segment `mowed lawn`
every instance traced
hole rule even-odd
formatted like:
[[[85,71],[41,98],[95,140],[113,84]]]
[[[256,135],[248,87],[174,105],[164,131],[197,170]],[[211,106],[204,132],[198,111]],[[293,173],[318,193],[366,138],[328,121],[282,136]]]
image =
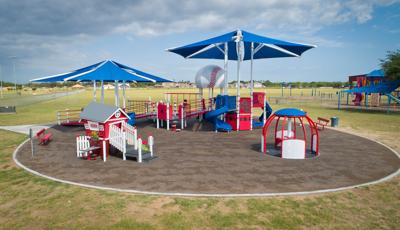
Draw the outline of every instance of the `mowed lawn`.
[[[400,177],[380,184],[336,193],[308,196],[288,197],[252,198],[184,198],[160,196],[149,196],[110,192],[82,188],[51,181],[32,175],[16,167],[12,160],[12,152],[27,136],[0,130],[0,229],[41,229],[45,228],[90,229],[232,229],[314,229],[373,229],[377,228],[398,229],[400,225]],[[308,104],[272,105],[274,109],[290,106],[303,108],[314,118],[318,116],[326,117],[339,116],[341,128],[369,136],[390,146],[400,152],[399,136],[400,115],[380,113],[345,111],[321,108],[319,102]],[[85,106],[91,99],[91,91],[82,94],[61,98],[19,108],[16,115],[0,115],[0,125],[9,125],[54,122],[56,110]],[[127,92],[130,99],[146,99],[150,96],[154,99],[162,99],[165,89],[147,90],[132,89]],[[107,103],[113,103],[112,91],[107,91]],[[271,95],[280,96],[280,89],[266,91]],[[173,89],[168,91],[178,91]]]
[[[85,107],[93,98],[93,93],[91,89],[87,89],[85,92],[60,98],[48,100],[42,102],[30,104],[26,102],[24,106],[17,106],[17,114],[0,114],[0,125],[36,124],[41,123],[56,123],[56,114],[58,110],[73,109],[79,109]],[[149,100],[156,101],[165,100],[164,92],[183,92],[198,93],[198,89],[190,88],[192,89],[158,88],[134,88],[126,90],[126,96],[127,100]],[[25,92],[23,97],[14,94],[14,97],[10,92],[4,99],[0,99],[7,102],[7,105],[12,106],[16,101],[24,99],[29,96],[34,97],[35,95]],[[293,98],[310,98],[312,89],[293,89],[291,94]],[[268,98],[279,97],[282,95],[282,90],[278,88],[270,88],[266,89],[255,89],[255,91],[262,91],[266,92]],[[107,104],[114,104],[114,90],[105,90],[105,100]],[[335,94],[338,89],[318,89],[317,93]],[[242,97],[249,97],[249,89],[242,89],[241,92]],[[236,95],[236,89],[230,88],[229,91],[229,95]],[[284,89],[283,94],[285,96],[290,96],[290,89]],[[97,90],[97,100],[100,100],[100,90]],[[122,106],[122,90],[120,90],[120,100]],[[204,90],[205,97],[208,97],[208,90]],[[41,89],[40,92],[50,92],[50,90]],[[219,90],[215,90],[214,96],[219,93]],[[315,97],[316,101],[320,101],[319,97]],[[273,99],[271,103],[276,103]]]

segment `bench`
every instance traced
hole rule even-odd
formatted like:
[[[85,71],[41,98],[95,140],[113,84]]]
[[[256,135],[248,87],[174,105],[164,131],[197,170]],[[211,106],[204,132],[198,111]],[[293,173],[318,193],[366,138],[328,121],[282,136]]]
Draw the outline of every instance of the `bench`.
[[[324,130],[325,129],[323,128],[329,124],[329,119],[318,117],[317,120],[316,124],[318,129],[320,130]]]
[[[39,144],[41,145],[45,145],[49,143],[51,141],[52,137],[52,133],[48,132],[49,133],[46,133],[46,129],[42,128],[44,129],[42,129],[38,132],[36,134],[37,139],[39,140]]]
[[[95,153],[94,154],[95,150],[97,150],[101,149],[100,147],[96,146],[91,146],[91,147],[84,149],[80,150],[80,154],[81,152],[82,156],[86,156],[86,159],[89,160],[96,160],[96,157],[100,155]]]
[[[102,148],[100,147],[92,144],[90,139],[92,139],[88,136],[79,135],[76,137],[77,157],[79,158],[83,158],[89,160],[96,160],[96,157],[100,155],[97,150],[100,150]]]

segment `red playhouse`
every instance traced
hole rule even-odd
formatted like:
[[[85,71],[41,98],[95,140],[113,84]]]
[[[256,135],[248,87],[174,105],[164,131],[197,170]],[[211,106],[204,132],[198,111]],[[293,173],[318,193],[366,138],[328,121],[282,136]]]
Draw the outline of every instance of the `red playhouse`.
[[[110,130],[110,125],[115,125],[121,128],[121,124],[128,121],[129,117],[122,109],[115,106],[107,105],[95,102],[91,102],[87,107],[85,107],[80,115],[81,122],[83,122],[85,128],[86,136],[94,137],[96,136],[100,143],[102,142],[101,148],[103,149],[103,157],[104,161],[108,154],[108,145]]]
[[[272,155],[280,155],[281,158],[292,159],[304,159],[319,155],[319,138],[317,126],[311,118],[307,114],[307,113],[301,110],[293,108],[285,108],[277,111],[269,117],[264,126],[261,139],[261,151],[265,153],[267,152],[267,139],[268,129],[274,120],[276,120],[274,134],[274,148],[269,151]],[[305,120],[307,121],[310,132],[311,147],[308,152],[306,148],[307,136]],[[296,123],[298,123],[301,128],[301,132],[298,132]],[[278,153],[273,151],[277,149],[281,151]]]

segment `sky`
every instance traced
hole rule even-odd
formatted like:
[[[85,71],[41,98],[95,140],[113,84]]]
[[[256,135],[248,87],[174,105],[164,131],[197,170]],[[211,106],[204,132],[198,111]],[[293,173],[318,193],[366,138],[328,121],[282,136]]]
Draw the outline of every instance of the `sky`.
[[[313,44],[318,47],[305,52],[300,58],[259,59],[254,62],[254,79],[277,82],[304,81],[347,81],[347,76],[366,73],[380,67],[380,60],[385,58],[387,52],[400,49],[400,0],[350,0],[346,1],[332,0],[203,0],[199,1],[185,0],[105,0],[101,1],[55,0],[0,0],[0,76],[2,80],[20,83],[25,83],[31,79],[66,72],[105,60],[110,59],[155,75],[172,79],[193,81],[197,71],[202,67],[209,64],[215,64],[223,67],[223,60],[185,59],[178,55],[164,51],[168,48],[185,45],[239,29],[265,36],[293,42]],[[246,61],[241,66],[241,79],[249,80],[250,62]],[[229,61],[229,81],[236,79],[236,61]]]

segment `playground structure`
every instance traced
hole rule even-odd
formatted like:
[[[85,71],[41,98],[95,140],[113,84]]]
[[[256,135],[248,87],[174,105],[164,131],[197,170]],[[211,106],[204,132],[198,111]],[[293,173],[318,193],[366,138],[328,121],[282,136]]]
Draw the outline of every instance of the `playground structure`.
[[[132,157],[136,158],[138,163],[142,163],[144,159],[145,160],[150,160],[154,158],[153,151],[154,139],[152,135],[149,135],[147,140],[143,140],[142,138],[137,136],[137,130],[133,127],[128,124],[123,122],[120,128],[117,124],[113,124],[110,129],[110,136],[109,140],[111,145],[118,149],[123,155],[123,160],[127,160],[127,157]],[[148,151],[143,153],[144,149],[143,148],[144,144],[148,146]]]
[[[307,134],[305,125],[305,121],[307,121],[310,131],[310,154],[317,156],[319,155],[319,141],[318,128],[312,119],[303,111],[293,108],[288,108],[284,109],[280,109],[270,116],[264,125],[261,138],[261,152],[265,153],[269,152],[274,155],[274,149],[279,149],[280,153],[279,154],[281,158],[290,159],[303,159],[307,158],[307,148],[306,150]],[[274,132],[274,148],[267,150],[267,137],[268,129],[274,120],[276,120]],[[301,125],[303,135],[301,137],[297,131],[296,121]]]
[[[351,89],[338,92],[338,108],[340,111],[341,105],[341,100],[342,94],[347,93],[347,98],[346,105],[349,105],[349,94],[361,95],[365,95],[365,106],[367,109],[370,105],[368,101],[369,95],[371,95],[371,101],[372,101],[371,105],[375,107],[379,107],[383,105],[380,103],[382,96],[387,96],[388,101],[387,108],[388,113],[392,108],[392,99],[395,103],[393,105],[400,104],[400,94],[396,89],[400,87],[400,80],[394,81],[385,80],[387,81],[382,81],[378,83],[369,85],[370,86],[356,87]]]
[[[385,78],[383,74],[376,74],[378,70],[376,70],[368,74],[364,74],[358,75],[349,76],[349,81],[350,89],[363,87],[367,86],[371,86],[379,83],[386,79]],[[355,93],[354,94],[354,99],[351,101],[353,102],[355,106],[360,106],[363,100],[366,105],[367,105],[368,101],[367,96],[359,92]],[[371,97],[375,99],[372,100],[372,106],[379,106],[379,99],[380,95],[378,94],[372,94]]]
[[[87,136],[93,136],[102,141],[103,161],[107,157],[110,145],[121,151],[125,160],[129,143],[125,141],[133,138],[127,138],[137,119],[152,118],[156,120],[158,128],[165,123],[168,131],[172,122],[172,129],[176,131],[176,126],[179,121],[182,129],[186,128],[188,118],[196,117],[200,119],[203,117],[213,123],[215,131],[233,131],[251,130],[256,127],[263,127],[272,111],[266,100],[265,92],[253,92],[253,60],[263,58],[298,57],[304,52],[316,46],[288,42],[261,36],[240,30],[236,30],[226,34],[189,45],[167,50],[189,58],[201,58],[224,59],[224,69],[214,65],[204,67],[196,74],[196,84],[199,89],[199,94],[187,93],[166,93],[165,102],[152,103],[151,101],[131,101],[126,109],[125,85],[126,81],[143,82],[168,82],[169,80],[154,76],[110,60],[106,60],[84,68],[79,69],[67,74],[61,74],[33,80],[35,82],[74,81],[93,81],[93,96],[94,102],[88,105],[82,112],[78,124],[84,123]],[[250,97],[240,97],[240,64],[245,60],[251,60],[250,83]],[[236,96],[228,96],[228,81],[227,74],[228,60],[237,60],[237,67]],[[115,82],[115,106],[104,106],[104,82]],[[101,82],[101,104],[96,102],[96,80]],[[121,110],[119,103],[118,81],[122,81],[123,106]],[[253,120],[254,108],[262,108],[263,113],[257,120]],[[203,95],[205,87],[209,89],[209,97],[207,105]],[[214,99],[214,88],[220,88],[220,94]],[[147,141],[153,144],[153,139]],[[68,116],[67,123],[71,123]],[[58,119],[60,124],[62,123],[62,119]]]
[[[206,120],[213,123],[215,131],[238,131],[251,130],[256,127],[262,127],[269,116],[272,112],[272,109],[266,101],[266,96],[264,92],[251,92],[251,97],[242,97],[239,101],[239,106],[237,106],[237,96],[222,95],[220,94],[214,97],[214,88],[220,88],[221,93],[224,80],[224,73],[223,69],[215,65],[209,65],[200,69],[196,75],[195,81],[200,93],[165,93],[165,102],[159,102],[157,105],[157,128],[166,126],[169,131],[172,122],[172,129],[176,130],[176,124],[179,123],[182,130],[186,127],[188,119],[194,117],[201,119],[203,115]],[[264,111],[257,120],[253,120],[254,108],[260,108]],[[208,89],[208,100],[204,96],[204,89]]]
[[[254,92],[252,97],[244,97],[240,98],[240,105],[238,110],[236,106],[236,96],[220,95],[217,96],[215,102],[215,107],[209,112],[205,114],[205,119],[213,122],[215,131],[221,130],[224,131],[238,131],[251,130],[256,127],[261,127],[265,124],[266,120],[272,113],[272,109],[266,100],[265,92]],[[261,108],[263,112],[257,121],[253,119],[254,108]],[[223,119],[219,118],[223,115]]]
[[[176,129],[176,124],[180,122],[180,128],[183,129],[187,126],[187,120],[193,117],[198,117],[196,118],[201,119],[203,114],[207,112],[204,97],[199,93],[165,93],[165,102],[160,101],[157,105],[157,129],[164,126],[164,122],[168,131],[170,128],[170,124],[173,123],[171,128]]]
[[[153,147],[154,139],[150,134],[148,140],[144,142],[139,136],[138,138],[136,128],[128,124],[129,116],[122,109],[117,107],[94,102],[91,102],[82,112],[80,115],[80,121],[84,123],[86,137],[82,138],[77,138],[77,157],[82,156],[82,152],[86,152],[85,156],[91,156],[86,153],[92,151],[99,149],[102,154],[103,161],[106,161],[109,154],[110,145],[119,150],[123,155],[123,160],[126,160],[126,156],[135,157],[140,164],[144,159],[149,160],[153,158]],[[149,145],[150,153],[143,155],[142,152],[142,145]],[[97,144],[92,145],[88,145],[88,140],[90,139],[97,140]]]
[[[349,90],[343,91],[339,93],[347,93],[346,104],[349,105],[349,97],[352,93],[354,95],[354,99],[352,101],[355,106],[361,106],[363,103],[366,107],[370,106],[375,107],[379,107],[381,104],[381,96],[388,96],[388,103],[390,108],[391,101],[393,100],[397,103],[400,103],[399,97],[400,95],[396,90],[399,86],[399,81],[391,81],[385,77],[384,71],[380,70],[374,70],[369,73],[360,75],[349,76],[349,80],[350,86]]]
[[[147,100],[128,100],[127,106],[125,110],[131,119],[127,122],[131,125],[135,125],[137,120],[142,119],[156,119],[157,113],[157,103],[151,101],[151,97]]]

